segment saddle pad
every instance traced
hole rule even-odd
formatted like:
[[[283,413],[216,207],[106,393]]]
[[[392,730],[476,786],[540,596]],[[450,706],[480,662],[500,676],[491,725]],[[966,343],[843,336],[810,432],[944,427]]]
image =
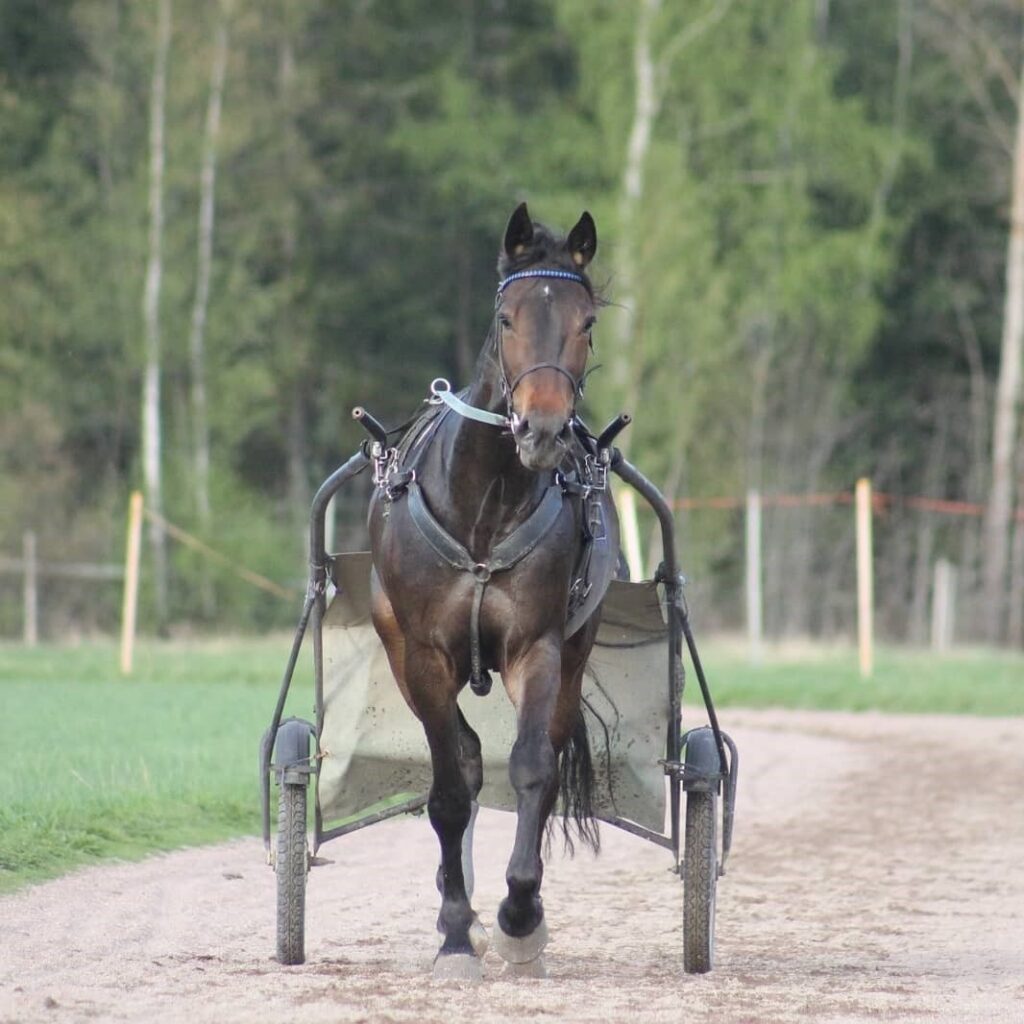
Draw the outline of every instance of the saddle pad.
[[[322,758],[317,797],[326,829],[396,796],[426,794],[432,781],[429,753],[420,724],[401,696],[369,616],[369,553],[336,555],[333,576],[338,589],[323,622],[324,676],[324,721],[320,744]],[[595,804],[599,818],[625,818],[653,830],[663,831],[665,819],[665,782],[658,760],[664,757],[668,702],[667,681],[667,634],[655,584],[612,581],[604,600],[602,624],[585,673],[583,689],[595,774]],[[481,805],[513,812],[517,802],[508,777],[508,758],[516,733],[515,712],[502,687],[495,686],[487,697],[477,697],[466,687],[460,698],[460,708],[482,741],[484,772]]]

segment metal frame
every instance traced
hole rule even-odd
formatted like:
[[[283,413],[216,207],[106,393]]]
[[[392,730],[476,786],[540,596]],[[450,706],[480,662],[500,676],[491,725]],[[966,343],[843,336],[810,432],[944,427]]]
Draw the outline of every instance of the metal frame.
[[[611,449],[610,468],[647,501],[659,520],[664,556],[654,580],[663,586],[668,614],[668,717],[663,767],[670,784],[670,833],[666,836],[620,817],[603,819],[609,824],[672,851],[678,869],[680,857],[681,791],[723,790],[723,819],[720,874],[730,849],[735,801],[737,758],[735,743],[721,730],[689,622],[684,593],[685,581],[676,559],[674,519],[662,492],[615,449]],[[325,548],[325,513],[336,491],[382,456],[387,441],[380,426],[361,408],[353,414],[374,435],[351,458],[325,480],[314,496],[311,507],[309,580],[304,604],[271,722],[261,741],[260,757],[263,839],[269,860],[271,852],[270,774],[299,769],[309,776],[319,772],[319,745],[323,724],[323,644],[322,625],[326,609],[326,588],[331,559]],[[302,642],[311,621],[314,665],[316,751],[307,766],[272,765],[272,754]],[[718,771],[684,761],[685,736],[681,729],[681,708],[685,683],[682,649],[684,639],[701,689],[718,757]],[[314,800],[314,855],[322,843],[398,815],[423,810],[427,796],[419,796],[324,831],[319,800]],[[601,435],[608,443],[629,420],[622,416]]]

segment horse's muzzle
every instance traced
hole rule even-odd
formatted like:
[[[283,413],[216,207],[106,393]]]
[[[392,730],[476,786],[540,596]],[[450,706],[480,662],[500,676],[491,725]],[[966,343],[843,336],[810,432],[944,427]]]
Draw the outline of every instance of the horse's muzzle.
[[[544,471],[556,468],[565,456],[571,428],[567,417],[558,414],[539,412],[523,417],[512,413],[512,431],[521,461],[526,468],[536,471]]]

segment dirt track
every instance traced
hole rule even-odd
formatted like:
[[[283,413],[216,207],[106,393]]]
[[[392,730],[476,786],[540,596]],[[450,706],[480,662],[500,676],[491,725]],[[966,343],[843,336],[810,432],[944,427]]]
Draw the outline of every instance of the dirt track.
[[[601,858],[553,859],[545,877],[545,904],[552,934],[546,981],[502,981],[500,962],[487,955],[484,985],[468,990],[436,986],[428,980],[433,951],[435,841],[425,818],[387,823],[323,847],[335,864],[313,870],[309,892],[307,965],[286,969],[274,962],[274,879],[253,839],[83,872],[0,900],[0,1021],[457,1021],[495,1022],[538,1015],[554,1021],[758,1022],[906,1021],[1023,1022],[1024,1013],[1024,721],[769,712],[729,712],[724,716],[741,752],[740,794],[733,856],[719,888],[717,970],[707,977],[683,976],[681,969],[681,891],[663,851],[606,827]],[[477,902],[485,925],[494,918],[512,834],[510,817],[484,811],[477,826]]]

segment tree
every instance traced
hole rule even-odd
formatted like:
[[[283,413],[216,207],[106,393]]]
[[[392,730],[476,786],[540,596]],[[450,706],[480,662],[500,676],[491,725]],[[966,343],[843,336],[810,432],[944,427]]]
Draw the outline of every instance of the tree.
[[[224,87],[228,60],[228,29],[229,7],[228,0],[219,2],[213,56],[211,62],[209,96],[205,124],[200,179],[200,196],[197,234],[196,279],[189,342],[193,428],[194,483],[197,515],[200,526],[208,533],[212,521],[209,488],[210,456],[206,388],[205,330],[209,303],[214,230],[216,161]]]
[[[166,626],[168,611],[166,533],[159,517],[163,511],[162,479],[161,363],[160,298],[163,264],[165,133],[165,111],[168,55],[171,37],[171,0],[159,0],[150,99],[149,247],[143,299],[143,317],[145,328],[145,366],[142,405],[142,432],[143,470],[147,506],[156,516],[149,519],[149,532],[153,561],[157,621],[162,628]]]

